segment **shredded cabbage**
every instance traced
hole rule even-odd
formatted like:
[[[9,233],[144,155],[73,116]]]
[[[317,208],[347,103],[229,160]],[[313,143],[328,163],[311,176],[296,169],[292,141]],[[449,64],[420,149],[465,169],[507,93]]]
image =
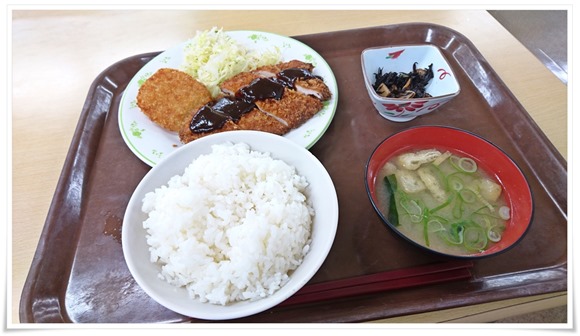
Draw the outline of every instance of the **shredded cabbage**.
[[[185,47],[184,52],[184,62],[181,69],[205,85],[214,98],[220,93],[219,84],[225,80],[241,72],[252,70],[260,66],[275,64],[280,62],[281,58],[281,51],[277,47],[267,50],[262,53],[254,50],[247,49],[221,30],[214,27],[212,29],[204,31],[198,31]]]

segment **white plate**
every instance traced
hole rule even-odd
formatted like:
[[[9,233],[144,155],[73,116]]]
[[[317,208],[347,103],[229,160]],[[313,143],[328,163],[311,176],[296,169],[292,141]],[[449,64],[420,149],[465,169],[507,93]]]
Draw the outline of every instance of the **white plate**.
[[[139,108],[135,102],[140,85],[160,68],[170,68],[181,69],[184,55],[184,49],[188,42],[186,41],[159,54],[138,71],[129,83],[123,95],[119,108],[119,126],[123,139],[134,154],[148,165],[153,166],[169,154],[183,145],[176,133],[165,130],[150,120]],[[291,38],[270,33],[251,31],[232,31],[227,34],[246,47],[257,50],[267,50],[277,46],[281,52],[283,61],[298,59],[311,63],[315,66],[314,73],[322,77],[332,93],[332,97],[316,115],[304,124],[283,136],[308,149],[320,139],[333,119],[338,100],[338,91],[335,77],[327,62],[314,50],[301,42]]]

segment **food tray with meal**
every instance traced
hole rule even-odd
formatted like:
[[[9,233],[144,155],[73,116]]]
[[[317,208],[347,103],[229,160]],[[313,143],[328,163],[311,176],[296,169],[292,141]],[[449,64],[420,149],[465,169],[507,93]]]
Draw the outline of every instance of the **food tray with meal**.
[[[333,92],[331,101],[323,104],[324,118],[317,118],[311,129],[302,129],[285,137],[305,148],[322,164],[332,180],[338,201],[338,223],[332,245],[322,264],[304,287],[288,300],[259,313],[229,320],[236,322],[358,322],[567,290],[567,167],[565,161],[471,42],[463,35],[446,27],[429,24],[411,23],[299,36],[292,39],[299,47],[314,51],[318,69],[332,69],[321,76]],[[124,59],[104,70],[95,80],[89,91],[22,294],[20,313],[21,322],[125,323],[190,322],[207,321],[180,314],[158,303],[139,286],[128,267],[123,251],[123,222],[130,199],[143,178],[167,152],[181,146],[175,132],[155,131],[169,147],[155,147],[155,141],[146,138],[152,128],[143,121],[121,119],[138,108],[132,100],[123,100],[136,75],[162,53],[153,52]],[[384,139],[400,131],[419,126],[448,126],[472,132],[492,142],[513,159],[527,179],[533,198],[534,210],[531,225],[519,243],[503,253],[465,262],[449,256],[429,252],[414,246],[385,226],[373,208],[365,189],[365,169],[371,154]],[[378,113],[368,95],[361,67],[361,53],[368,48],[392,45],[423,45],[427,43],[440,47],[462,91],[434,113],[425,114],[403,123],[389,121]]]

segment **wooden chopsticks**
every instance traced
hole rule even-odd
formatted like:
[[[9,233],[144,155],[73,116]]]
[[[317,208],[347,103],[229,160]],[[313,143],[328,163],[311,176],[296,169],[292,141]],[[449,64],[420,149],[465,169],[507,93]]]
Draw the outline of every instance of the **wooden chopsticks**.
[[[301,304],[368,294],[423,285],[433,284],[470,278],[471,274],[470,270],[473,266],[473,262],[460,260],[419,266],[382,272],[345,279],[335,280],[326,282],[307,285],[279,305],[284,306],[296,304]]]

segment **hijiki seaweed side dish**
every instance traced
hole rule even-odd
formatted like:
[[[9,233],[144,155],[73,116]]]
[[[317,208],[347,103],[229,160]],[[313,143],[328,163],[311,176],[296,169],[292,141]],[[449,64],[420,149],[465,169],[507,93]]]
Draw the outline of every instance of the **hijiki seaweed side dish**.
[[[433,97],[428,93],[426,91],[426,87],[434,76],[432,68],[433,64],[431,64],[426,68],[421,68],[417,69],[417,61],[413,65],[413,69],[410,73],[396,72],[388,72],[383,74],[383,68],[378,68],[378,72],[374,74],[375,80],[373,87],[376,93],[383,97],[394,98],[422,98]]]

